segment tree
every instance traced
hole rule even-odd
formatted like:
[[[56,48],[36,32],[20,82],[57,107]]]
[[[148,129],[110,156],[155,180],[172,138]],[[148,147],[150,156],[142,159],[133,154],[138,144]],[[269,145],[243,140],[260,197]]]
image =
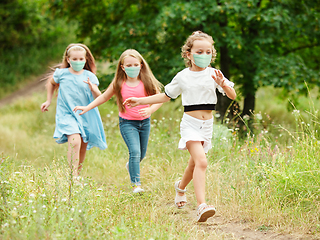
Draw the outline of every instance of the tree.
[[[180,49],[187,37],[195,30],[201,30],[213,36],[218,53],[217,67],[222,69],[225,75],[237,84],[244,99],[243,115],[250,115],[254,111],[256,90],[261,86],[271,84],[277,87],[284,87],[289,92],[293,90],[303,91],[305,87],[304,81],[310,82],[311,86],[320,84],[319,78],[318,65],[305,63],[310,58],[316,59],[320,52],[319,44],[320,8],[319,0],[314,1],[286,0],[204,0],[200,1],[194,0],[182,1],[176,0],[150,1],[134,0],[124,0],[120,1],[112,0],[97,1],[77,0],[52,0],[53,8],[68,16],[79,21],[79,36],[84,39],[89,37],[94,53],[111,61],[118,58],[121,52],[128,48],[134,48],[138,50],[145,56],[157,78],[164,84],[168,83],[176,73],[184,67],[180,54]],[[220,96],[220,104],[218,108],[223,117],[230,102]],[[82,7],[77,7],[80,2]]]
[[[21,0],[3,0],[0,4],[0,19],[1,23],[0,28],[0,51],[6,49],[6,50],[11,49],[18,47],[28,46],[33,45],[43,45],[51,40],[56,37],[57,36],[52,37],[52,32],[56,33],[59,31],[53,30],[51,26],[53,23],[52,18],[51,20],[46,12],[48,8],[48,4],[43,0],[34,1],[34,0],[23,1]],[[52,39],[48,39],[50,36]]]

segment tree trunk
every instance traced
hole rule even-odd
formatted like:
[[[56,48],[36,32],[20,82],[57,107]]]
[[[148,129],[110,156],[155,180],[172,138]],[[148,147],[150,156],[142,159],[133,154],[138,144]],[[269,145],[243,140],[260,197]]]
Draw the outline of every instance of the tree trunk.
[[[230,120],[234,119],[237,115],[239,111],[239,104],[236,102],[234,102],[226,96],[223,96],[220,92],[216,91],[218,101],[216,107],[216,111],[220,116],[221,117],[217,117],[221,120],[222,124],[223,122],[226,118]],[[225,45],[224,47],[220,47],[220,54],[221,52],[220,62],[221,70],[224,75],[227,79],[230,79],[230,73],[229,68],[230,64],[230,60],[227,47]],[[232,104],[231,106],[229,105]]]
[[[236,114],[234,113],[236,109],[239,111],[239,107],[238,103],[234,102],[231,107],[232,100],[227,97],[216,91],[217,95],[217,100],[216,111],[220,116],[219,118],[223,124],[224,119],[227,118],[230,120],[233,119]],[[220,47],[220,69],[224,75],[227,79],[230,79],[230,59],[227,46],[228,45],[224,44],[225,45]],[[228,21],[226,14],[225,16],[220,18],[220,20],[219,24],[221,28],[227,27]],[[221,4],[220,1],[219,4]]]
[[[251,94],[247,93],[244,99],[244,107],[243,109],[242,116],[246,115],[250,116],[252,115],[255,108],[255,93]]]

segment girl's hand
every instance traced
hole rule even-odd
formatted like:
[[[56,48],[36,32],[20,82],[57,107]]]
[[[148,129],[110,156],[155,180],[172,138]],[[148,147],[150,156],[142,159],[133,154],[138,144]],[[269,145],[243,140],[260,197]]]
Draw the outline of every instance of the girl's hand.
[[[83,115],[84,113],[88,112],[88,110],[86,106],[76,106],[73,110],[75,113],[79,110],[83,112],[79,113],[79,115]]]
[[[93,85],[90,80],[88,76],[88,80],[86,81],[82,81],[85,83],[87,83],[91,91],[93,91]]]
[[[215,71],[215,75],[212,75],[212,77],[214,80],[219,86],[224,87],[224,77],[221,71],[219,70],[213,70]]]
[[[128,107],[129,108],[136,107],[134,106],[141,105],[139,102],[139,98],[133,97],[126,99],[123,103],[123,105],[127,105]]]
[[[142,117],[147,118],[151,116],[152,112],[150,107],[148,107],[146,108],[141,109],[140,108],[139,113]]]
[[[97,85],[92,83],[89,78],[89,76],[87,81],[82,81],[87,84],[88,84],[89,88],[90,89],[92,93],[94,98],[96,98],[101,95],[101,93]]]
[[[44,102],[41,106],[41,111],[43,112],[48,111],[48,107],[49,107],[51,103],[48,101]]]

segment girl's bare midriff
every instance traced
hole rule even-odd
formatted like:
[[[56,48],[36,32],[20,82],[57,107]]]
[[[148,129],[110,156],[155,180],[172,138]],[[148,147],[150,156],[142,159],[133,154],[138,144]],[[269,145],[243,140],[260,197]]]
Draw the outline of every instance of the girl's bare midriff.
[[[212,112],[212,110],[198,110],[194,111],[190,111],[185,113],[195,118],[202,120],[207,120],[212,118],[213,117]]]

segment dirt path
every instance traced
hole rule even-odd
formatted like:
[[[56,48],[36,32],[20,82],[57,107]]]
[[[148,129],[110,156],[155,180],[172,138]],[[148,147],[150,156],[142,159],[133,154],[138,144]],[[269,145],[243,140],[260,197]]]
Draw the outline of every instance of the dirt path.
[[[200,227],[203,231],[210,232],[214,231],[221,239],[230,240],[268,240],[272,239],[277,240],[311,240],[319,239],[311,235],[291,234],[285,234],[274,232],[271,230],[264,230],[264,231],[252,229],[250,223],[239,220],[227,219],[224,218],[222,213],[218,213],[212,218],[210,218],[207,222],[199,224]],[[28,84],[22,89],[19,90],[0,100],[0,108],[17,100],[17,99],[26,98],[36,92],[45,91],[45,85],[46,81],[40,80],[44,77],[41,77],[32,82]],[[196,213],[195,209],[191,209],[185,208],[188,209],[190,221],[194,221],[194,217]]]
[[[225,219],[220,215],[218,215],[209,220],[203,227],[205,231],[215,231],[219,235],[221,235],[222,239],[240,239],[251,240],[264,239],[287,240],[298,240],[315,239],[311,237],[295,234],[285,234],[273,232],[272,230],[254,230],[250,228],[250,223],[239,220],[229,220]]]
[[[200,223],[194,223],[199,225],[202,230],[206,232],[215,232],[220,239],[227,240],[289,240],[313,240],[320,239],[311,235],[303,234],[296,234],[298,233],[288,234],[275,232],[271,230],[257,229],[253,229],[251,223],[242,220],[234,219],[227,219],[223,217],[223,213],[216,212],[218,213],[213,217],[208,219],[207,222],[199,224]],[[196,213],[196,209],[189,209],[187,205],[186,209],[188,217],[190,221],[194,221]]]
[[[0,108],[8,104],[10,104],[17,100],[18,99],[24,98],[30,96],[34,93],[36,92],[45,91],[45,87],[46,81],[42,80],[44,76],[40,76],[42,77],[38,78],[34,81],[28,84],[23,88],[1,99],[0,100]]]

